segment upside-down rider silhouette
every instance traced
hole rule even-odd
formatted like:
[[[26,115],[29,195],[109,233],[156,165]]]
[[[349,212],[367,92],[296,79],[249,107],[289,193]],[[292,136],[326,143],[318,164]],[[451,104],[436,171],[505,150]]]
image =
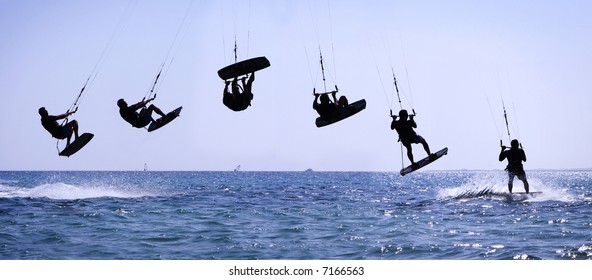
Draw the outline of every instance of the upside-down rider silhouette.
[[[248,78],[245,76],[241,77],[242,86],[238,86],[238,77],[235,77],[232,82],[228,81],[229,80],[225,81],[225,86],[223,94],[223,104],[233,111],[242,111],[246,109],[251,106],[251,102],[253,98],[252,88],[252,84],[255,79],[255,74],[253,71],[250,75],[248,82],[244,81]],[[231,92],[228,88],[231,83]]]

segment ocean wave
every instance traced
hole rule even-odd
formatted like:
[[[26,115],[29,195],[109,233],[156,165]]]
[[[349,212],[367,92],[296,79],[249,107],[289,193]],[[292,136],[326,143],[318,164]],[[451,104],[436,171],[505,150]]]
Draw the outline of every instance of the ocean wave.
[[[516,201],[551,201],[572,202],[578,199],[565,189],[561,189],[551,184],[546,183],[543,179],[534,177],[528,179],[530,192],[539,192],[535,195],[517,194],[524,192],[523,184],[520,180],[515,179],[513,187],[514,194],[509,193],[507,183],[507,175],[504,173],[484,173],[475,175],[459,186],[455,186],[443,188],[438,191],[438,198],[443,200],[452,199],[472,199],[488,197]]]
[[[578,247],[561,250],[557,252],[560,253],[561,257],[565,259],[584,260],[590,260],[592,257],[592,243],[587,243]]]

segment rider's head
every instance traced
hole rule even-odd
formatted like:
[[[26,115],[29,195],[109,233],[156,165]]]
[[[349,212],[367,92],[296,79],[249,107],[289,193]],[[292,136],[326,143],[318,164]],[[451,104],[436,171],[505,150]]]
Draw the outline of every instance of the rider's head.
[[[127,103],[125,102],[123,98],[122,98],[117,101],[117,105],[121,108],[123,108],[127,107]]]
[[[40,115],[46,117],[44,116],[48,116],[48,111],[44,108],[46,107],[40,107],[38,111]]]
[[[517,139],[515,139],[511,141],[511,148],[514,148],[515,149],[519,147],[519,143]]]
[[[321,104],[328,104],[330,100],[328,96],[324,94],[320,97]]]
[[[407,111],[403,109],[404,110],[400,110],[399,115],[400,119],[407,119],[408,117],[408,113]]]

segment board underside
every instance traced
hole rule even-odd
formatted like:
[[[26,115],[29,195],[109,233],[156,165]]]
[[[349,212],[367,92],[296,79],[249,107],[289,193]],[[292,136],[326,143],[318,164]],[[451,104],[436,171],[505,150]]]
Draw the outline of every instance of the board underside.
[[[339,116],[329,119],[324,119],[320,117],[316,119],[315,123],[317,127],[321,127],[329,125],[337,122],[347,118],[354,115],[363,110],[366,108],[366,102],[364,98],[360,100],[350,104],[346,107],[345,108],[344,112],[339,115]]]
[[[66,156],[68,157],[74,154],[84,147],[94,136],[94,134],[90,133],[84,133],[81,135],[63,150],[58,154],[61,156]]]
[[[148,131],[149,132],[153,131],[162,127],[169,123],[179,116],[180,113],[182,109],[182,106],[170,112],[165,116],[158,119],[150,124]]]
[[[401,176],[405,176],[407,174],[417,170],[435,161],[444,155],[448,153],[448,148],[446,147],[435,153],[436,157],[431,159],[430,158],[429,156],[419,161],[418,161],[416,166],[410,165],[400,171]]]
[[[218,75],[221,79],[226,80],[232,79],[236,77],[242,76],[257,71],[264,69],[270,66],[269,60],[265,57],[256,57],[247,60],[241,61],[223,68],[218,71]]]

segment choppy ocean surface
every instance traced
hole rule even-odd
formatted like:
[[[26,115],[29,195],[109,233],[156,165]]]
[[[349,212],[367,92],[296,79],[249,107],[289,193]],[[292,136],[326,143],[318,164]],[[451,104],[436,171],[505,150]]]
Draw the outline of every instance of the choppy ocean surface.
[[[363,172],[56,172],[0,171],[0,259],[176,259],[219,260],[282,259],[413,260],[592,259],[592,171],[527,171],[532,191],[543,191],[537,197],[507,194],[506,175],[501,171],[462,171],[418,172],[402,177],[395,173]],[[523,191],[522,182],[517,180],[514,185],[515,191]]]

